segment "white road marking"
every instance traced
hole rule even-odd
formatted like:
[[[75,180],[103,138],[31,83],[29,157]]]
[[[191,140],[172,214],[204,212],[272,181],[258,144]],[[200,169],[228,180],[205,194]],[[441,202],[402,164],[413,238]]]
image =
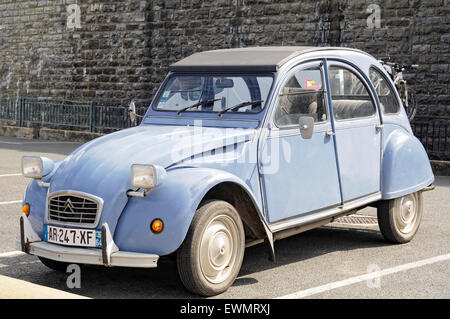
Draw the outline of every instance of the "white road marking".
[[[23,143],[17,142],[12,142],[0,141],[0,143],[4,144],[15,145],[20,145]]]
[[[14,200],[16,201],[12,201],[0,202],[0,205],[7,205],[11,204],[22,203],[22,200]]]
[[[0,144],[19,145],[24,145],[43,144],[80,144],[79,142],[63,141],[42,141],[24,142],[14,142],[4,141],[0,141]]]
[[[12,174],[4,174],[0,175],[0,177],[7,177],[18,176],[22,176],[22,173],[16,173]]]
[[[0,254],[0,258],[10,257],[14,257],[18,256],[25,255],[25,253],[21,251],[9,251],[11,252],[1,253]]]
[[[390,268],[385,269],[378,272],[373,272],[339,281],[308,289],[300,291],[294,293],[279,297],[274,299],[298,299],[307,297],[334,289],[343,287],[357,283],[373,279],[403,271],[407,271],[408,270],[443,261],[450,260],[450,254],[445,254],[418,261],[405,264]]]

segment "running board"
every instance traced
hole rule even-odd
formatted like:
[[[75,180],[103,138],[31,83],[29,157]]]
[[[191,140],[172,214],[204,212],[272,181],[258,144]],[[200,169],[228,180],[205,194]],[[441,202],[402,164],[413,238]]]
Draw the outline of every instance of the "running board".
[[[355,213],[358,208],[372,203],[381,199],[381,194],[379,192],[368,196],[345,203],[344,205],[310,213],[306,215],[296,217],[273,223],[269,225],[270,230],[274,235],[274,239],[276,240],[284,238],[309,230],[326,224],[331,222],[338,217]]]

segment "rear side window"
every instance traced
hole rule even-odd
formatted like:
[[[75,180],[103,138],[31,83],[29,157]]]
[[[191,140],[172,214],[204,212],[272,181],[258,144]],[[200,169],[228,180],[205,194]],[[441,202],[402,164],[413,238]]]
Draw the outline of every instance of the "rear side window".
[[[337,120],[341,120],[361,118],[372,116],[376,113],[376,109],[365,85],[355,73],[345,68],[337,66],[332,66],[329,70],[329,78],[332,101],[332,104],[334,116]]]
[[[397,99],[391,87],[385,77],[379,71],[372,67],[369,72],[370,79],[375,89],[379,99],[382,112],[385,114],[395,114],[399,112],[400,107]]]

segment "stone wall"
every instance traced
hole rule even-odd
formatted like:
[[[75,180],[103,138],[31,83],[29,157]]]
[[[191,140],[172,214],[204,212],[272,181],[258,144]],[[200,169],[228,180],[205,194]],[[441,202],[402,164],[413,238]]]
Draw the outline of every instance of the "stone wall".
[[[345,46],[359,48],[379,57],[391,56],[392,60],[422,65],[418,72],[406,76],[418,94],[419,114],[450,115],[450,84],[449,77],[450,49],[450,0],[369,0],[365,1],[345,0],[300,1],[284,0],[165,0],[122,1],[108,0],[0,0],[0,97],[35,96],[88,100],[149,101],[166,72],[169,64],[195,52],[209,49],[264,45],[294,45]]]
[[[103,1],[31,0],[0,0],[0,96],[26,96],[61,97],[82,100],[100,100],[107,99],[122,100],[134,98],[139,99],[149,99],[154,87],[152,79],[152,62],[150,46],[151,30],[149,19],[151,8],[149,1]],[[78,11],[80,15],[80,20],[77,24]]]

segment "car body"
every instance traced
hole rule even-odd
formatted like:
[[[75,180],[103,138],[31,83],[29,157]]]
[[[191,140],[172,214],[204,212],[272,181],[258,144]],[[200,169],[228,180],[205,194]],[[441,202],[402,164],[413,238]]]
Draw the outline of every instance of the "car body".
[[[434,178],[426,152],[413,133],[397,92],[383,66],[372,56],[359,50],[344,48],[290,47],[257,47],[207,51],[192,55],[170,66],[170,71],[155,96],[140,125],[101,137],[84,144],[63,160],[55,162],[45,158],[25,158],[24,170],[34,165],[26,161],[38,161],[42,172],[30,180],[23,203],[29,205],[29,212],[21,217],[21,249],[48,262],[91,264],[151,268],[157,266],[158,258],[176,253],[182,279],[188,289],[199,294],[211,295],[223,292],[231,285],[239,270],[243,254],[242,247],[267,242],[275,258],[273,241],[331,222],[336,217],[353,213],[366,205],[378,206],[380,227],[384,236],[394,242],[408,242],[417,230],[422,208],[421,191],[431,188]],[[81,242],[76,229],[89,229],[91,248]],[[200,250],[200,255],[192,260],[188,252]],[[148,188],[135,186],[150,182]],[[192,276],[199,282],[188,282]]]

